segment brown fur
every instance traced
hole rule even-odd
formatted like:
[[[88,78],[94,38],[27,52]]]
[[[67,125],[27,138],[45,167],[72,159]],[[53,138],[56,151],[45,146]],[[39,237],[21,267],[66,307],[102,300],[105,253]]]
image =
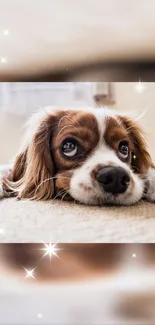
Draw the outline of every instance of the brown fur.
[[[4,191],[10,195],[20,198],[28,198],[32,200],[49,199],[56,197],[71,199],[68,193],[70,185],[70,180],[74,169],[82,164],[93,152],[99,141],[99,133],[97,121],[94,115],[88,112],[71,111],[58,111],[54,113],[48,114],[41,120],[30,142],[27,146],[25,150],[18,155],[15,162],[11,173],[4,178],[2,184]],[[120,140],[128,140],[131,154],[128,162],[136,173],[142,174],[146,172],[150,166],[153,166],[142,131],[138,125],[128,117],[119,117],[115,118],[111,117],[107,118],[107,125],[104,138],[107,144],[117,152]],[[82,154],[71,159],[66,159],[61,152],[60,148],[63,140],[69,137],[74,137],[84,149]],[[136,160],[131,159],[133,151],[136,155]],[[91,173],[95,174],[96,169]]]
[[[108,117],[110,118],[107,118],[107,125],[106,130],[104,136],[104,138],[106,142],[112,149],[117,150],[119,145],[120,141],[128,141],[131,149],[133,146],[128,135],[126,128],[121,124],[119,122],[116,118],[112,117]]]
[[[149,167],[153,167],[152,161],[148,151],[147,144],[144,138],[143,132],[138,124],[129,118],[120,116],[118,119],[111,117],[108,120],[106,131],[104,137],[107,144],[112,148],[117,151],[119,144],[120,141],[128,141],[129,145],[130,153],[130,158],[128,162],[129,162],[133,169],[136,173],[142,174],[146,173]],[[134,161],[132,158],[132,153],[136,153],[136,158]]]
[[[128,135],[134,147],[134,151],[136,155],[136,159],[131,161],[132,168],[133,168],[136,173],[144,174],[145,173],[148,171],[149,167],[153,167],[153,165],[152,160],[148,151],[148,147],[146,141],[144,137],[144,134],[141,128],[138,124],[138,123],[134,121],[127,117],[120,117],[120,120],[122,124],[126,129],[128,133]]]
[[[2,184],[5,191],[12,195],[18,196],[18,198],[28,198],[32,200],[38,200],[43,199],[45,200],[53,198],[55,194],[62,197],[63,196],[68,199],[71,198],[66,192],[68,191],[72,173],[71,171],[83,162],[96,146],[99,140],[99,136],[97,122],[93,114],[80,112],[68,111],[58,111],[57,113],[48,115],[40,123],[34,136],[25,151],[18,155],[14,164],[13,169],[9,176],[5,177]],[[72,135],[84,147],[86,155],[77,159],[73,159],[68,160],[63,157],[60,151],[60,146],[63,140]]]
[[[50,145],[49,147],[50,135],[51,135],[50,130],[54,122],[54,117],[52,116],[45,121],[41,122],[38,129],[31,142],[28,146],[26,150],[17,157],[11,173],[8,179],[4,177],[3,184],[5,191],[12,191],[15,195],[17,192],[18,198],[28,198],[37,200],[42,199],[48,199],[52,197],[54,189],[53,184],[53,179],[50,178],[54,175],[54,165],[50,156]]]

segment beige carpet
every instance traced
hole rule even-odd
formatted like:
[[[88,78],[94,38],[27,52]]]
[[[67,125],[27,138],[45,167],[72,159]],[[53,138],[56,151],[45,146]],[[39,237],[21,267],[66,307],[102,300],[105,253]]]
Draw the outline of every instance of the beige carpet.
[[[44,202],[32,202],[27,200],[21,201],[20,202],[13,198],[9,199],[4,199],[0,201],[0,242],[40,242],[41,240],[45,241],[62,242],[155,242],[155,204],[147,203],[142,202],[135,206],[127,207],[104,207],[86,206],[68,202],[60,202],[59,200]]]

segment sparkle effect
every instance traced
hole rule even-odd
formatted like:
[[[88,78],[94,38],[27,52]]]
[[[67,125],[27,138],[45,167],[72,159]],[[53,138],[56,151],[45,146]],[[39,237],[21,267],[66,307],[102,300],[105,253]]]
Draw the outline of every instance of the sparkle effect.
[[[31,270],[29,270],[24,267],[23,267],[26,272],[26,274],[25,279],[29,277],[31,277],[36,280],[36,278],[34,276],[34,272],[35,268]]]
[[[42,318],[42,314],[39,313],[37,316],[39,317],[37,318]]]
[[[56,252],[62,249],[56,247],[57,243],[56,244],[52,244],[50,240],[49,244],[44,243],[44,248],[39,249],[37,250],[41,250],[45,251],[44,255],[42,256],[37,265],[36,267],[31,270],[29,270],[24,267],[22,268],[26,271],[26,275],[25,279],[29,277],[31,277],[36,280],[36,278],[34,276],[34,272],[35,270],[39,265],[41,261],[45,256],[49,255],[50,259],[50,267],[51,265],[51,259],[53,255],[60,259]]]
[[[1,57],[0,59],[0,63],[5,64],[7,61],[5,57]]]
[[[46,252],[45,253],[43,256],[44,258],[46,255],[50,255],[49,256],[51,260],[52,255],[54,255],[58,258],[59,258],[56,252],[60,250],[60,249],[55,246],[58,244],[52,244],[51,242],[48,244],[44,243],[45,247],[46,248],[40,249]]]
[[[136,258],[136,254],[135,253],[131,255],[133,256],[131,257]]]
[[[4,37],[5,36],[9,36],[9,30],[7,29],[6,28],[3,32]]]
[[[4,229],[0,228],[0,234],[4,234]]]
[[[135,86],[135,90],[139,93],[142,93],[145,88],[145,86],[139,79],[139,83],[138,81]]]

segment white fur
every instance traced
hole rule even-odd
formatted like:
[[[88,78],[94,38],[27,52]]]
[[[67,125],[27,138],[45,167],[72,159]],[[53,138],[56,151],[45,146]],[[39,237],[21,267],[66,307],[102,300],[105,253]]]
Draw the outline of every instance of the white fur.
[[[134,174],[127,164],[120,161],[116,154],[114,150],[110,149],[104,142],[104,135],[106,127],[106,121],[109,116],[114,116],[117,118],[118,113],[116,111],[105,108],[104,109],[100,108],[99,109],[93,108],[85,108],[80,110],[82,111],[90,112],[94,114],[98,122],[98,126],[100,134],[100,140],[98,146],[90,157],[86,161],[83,165],[75,170],[71,179],[70,186],[70,195],[75,199],[81,202],[88,204],[96,204],[109,202],[119,204],[123,204],[128,205],[133,204],[140,200],[143,194],[144,189],[146,180],[149,184],[148,192],[145,196],[147,200],[155,201],[155,170],[151,168],[145,176],[143,181],[140,176]],[[99,164],[110,165],[110,163],[123,168],[128,172],[132,181],[125,193],[121,194],[117,197],[112,196],[112,194],[108,194],[103,192],[97,182],[92,184],[91,171]],[[25,138],[19,152],[24,151],[29,144],[36,133],[41,121],[44,121],[47,115],[55,115],[59,109],[54,107],[46,107],[45,109],[41,110],[32,116],[30,120],[27,125],[27,130]],[[0,197],[4,197],[4,193],[0,181]],[[62,110],[68,111],[68,108],[62,108]],[[79,110],[79,108],[73,108],[75,110]],[[79,185],[81,184],[85,185],[82,187]]]
[[[127,164],[123,163],[117,156],[114,150],[108,147],[104,142],[103,137],[106,127],[106,119],[109,114],[108,109],[105,113],[100,116],[97,111],[96,116],[100,133],[100,138],[99,145],[93,153],[91,157],[89,157],[83,165],[75,170],[71,179],[70,185],[70,189],[69,194],[75,199],[83,203],[88,204],[111,203],[128,205],[133,204],[140,200],[142,196],[144,189],[144,182],[141,178],[134,174]],[[103,164],[103,166],[109,166],[111,163],[118,167],[124,168],[129,174],[132,181],[125,193],[121,194],[117,197],[115,197],[111,194],[108,194],[102,190],[96,181],[94,187],[94,182],[92,182],[91,173],[94,168],[99,164]],[[82,183],[84,186],[80,187]]]
[[[147,200],[151,202],[155,202],[155,169],[151,168],[150,167],[145,177],[146,179],[146,183],[147,187],[148,187],[146,195],[145,193],[144,196]]]
[[[43,121],[49,114],[53,114],[56,113],[56,107],[45,107],[44,109],[40,109],[35,113],[32,116],[28,121],[25,126],[26,131],[20,148],[19,153],[24,152],[22,151],[26,151],[25,150],[32,140],[32,139],[36,133],[39,126],[42,120]]]
[[[106,146],[106,143],[98,147],[90,158],[88,158],[86,162],[80,167],[75,170],[71,179],[70,186],[70,195],[75,199],[86,204],[98,204],[99,202],[103,203],[109,202],[119,204],[123,204],[128,205],[133,204],[140,200],[142,196],[144,188],[144,181],[140,179],[137,175],[135,175],[125,163],[121,162],[114,151]],[[106,166],[110,165],[111,161],[115,165],[124,168],[129,174],[132,179],[133,183],[133,188],[131,184],[126,192],[116,197],[106,193],[100,188],[96,181],[95,185],[92,183],[91,172],[98,164],[102,164]],[[85,187],[85,189],[80,186],[81,182]],[[87,186],[90,189],[86,190]]]

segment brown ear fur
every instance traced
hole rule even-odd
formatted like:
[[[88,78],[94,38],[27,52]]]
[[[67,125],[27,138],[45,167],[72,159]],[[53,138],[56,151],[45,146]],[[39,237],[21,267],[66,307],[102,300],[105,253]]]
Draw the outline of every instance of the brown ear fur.
[[[134,121],[127,117],[120,117],[120,120],[127,130],[130,138],[134,146],[134,151],[136,155],[136,160],[132,159],[132,167],[135,171],[137,173],[143,174],[147,172],[149,168],[150,167],[154,167],[149,153],[148,150],[147,144],[140,126]]]
[[[18,198],[28,198],[32,200],[49,199],[53,197],[54,193],[54,184],[53,180],[54,172],[54,163],[53,163],[50,151],[50,141],[52,124],[53,118],[48,119],[43,121],[38,128],[26,150],[18,155],[14,164],[13,168],[11,172],[8,176],[4,178],[2,184],[4,191],[14,196],[18,196]]]

